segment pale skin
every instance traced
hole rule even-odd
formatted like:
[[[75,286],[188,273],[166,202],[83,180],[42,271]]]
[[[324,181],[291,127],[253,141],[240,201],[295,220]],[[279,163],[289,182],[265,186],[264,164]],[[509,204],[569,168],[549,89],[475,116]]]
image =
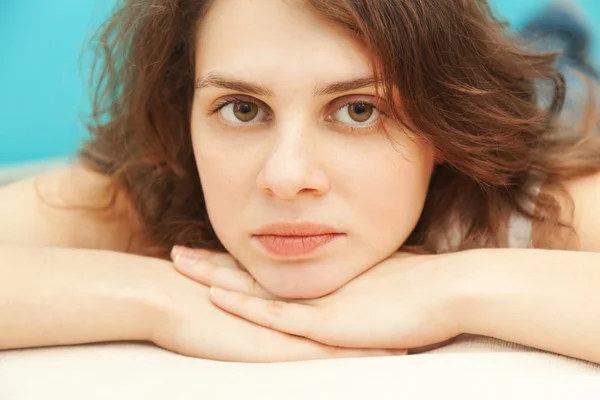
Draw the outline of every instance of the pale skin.
[[[33,178],[0,189],[0,277],[0,306],[0,321],[10,329],[0,329],[0,349],[127,340],[145,340],[186,355],[219,360],[261,362],[343,357],[392,355],[446,341],[462,333],[481,334],[600,363],[600,216],[600,174],[565,183],[575,205],[573,224],[579,240],[560,250],[479,250],[443,255],[419,256],[396,253],[418,220],[435,156],[425,143],[407,139],[411,132],[393,131],[402,148],[393,148],[370,124],[349,119],[348,101],[370,102],[376,89],[367,85],[325,95],[317,89],[333,83],[355,81],[369,75],[369,61],[364,49],[347,34],[284,2],[255,1],[257,18],[248,19],[243,1],[216,2],[200,29],[196,65],[198,82],[191,123],[194,147],[213,227],[231,255],[175,247],[172,255],[175,263],[144,256],[143,231],[123,195],[107,213],[95,214],[72,208],[52,207],[40,200]],[[275,259],[248,240],[246,235],[258,226],[287,219],[331,224],[345,233],[344,240],[316,255],[298,260]],[[59,205],[102,205],[108,180],[77,165],[37,177],[39,191]],[[208,115],[215,104],[231,96],[261,106],[249,125],[240,128],[231,107]],[[261,95],[215,85],[215,75],[269,89]],[[234,25],[247,32],[242,48],[221,24]],[[123,244],[131,234],[136,238],[128,252]]]
[[[222,244],[268,291],[284,298],[316,298],[330,293],[396,251],[411,233],[421,213],[434,163],[434,151],[415,135],[398,128],[384,115],[386,108],[383,104],[371,112],[366,108],[383,101],[373,85],[372,65],[366,49],[346,31],[326,23],[292,2],[261,0],[215,2],[198,31],[196,62],[197,88],[193,103],[191,131],[196,160],[212,225]],[[278,223],[311,223],[329,226],[343,235],[322,249],[305,257],[277,257],[249,237],[265,226]],[[245,32],[243,46],[239,44],[237,31],[228,29],[229,23]],[[241,105],[249,106],[248,121],[239,120],[245,116],[234,108]],[[363,116],[355,115],[355,104],[363,105]],[[385,126],[396,146],[381,132]]]
[[[210,303],[208,287],[190,280],[177,272],[171,262],[124,252],[123,239],[135,230],[133,223],[121,224],[108,216],[98,219],[87,213],[56,206],[59,199],[90,205],[95,204],[88,194],[102,192],[108,183],[106,178],[77,166],[73,166],[0,188],[0,276],[9,278],[0,280],[0,320],[4,328],[0,330],[0,350],[127,340],[150,341],[168,350],[194,357],[226,361],[269,362],[348,357],[385,356],[403,354],[404,350],[348,349],[328,346],[261,327],[220,311]],[[36,192],[36,179],[46,199],[54,199],[53,206],[41,201]],[[112,211],[118,215],[127,207],[120,201]],[[135,246],[129,251],[143,254],[143,249]]]

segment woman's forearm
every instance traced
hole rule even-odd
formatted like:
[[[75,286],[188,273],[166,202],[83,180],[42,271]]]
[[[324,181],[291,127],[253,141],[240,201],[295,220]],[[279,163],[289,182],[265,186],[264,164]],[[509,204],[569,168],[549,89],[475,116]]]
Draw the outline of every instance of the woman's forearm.
[[[126,340],[148,340],[153,328],[154,308],[148,298],[148,288],[152,286],[153,271],[167,267],[166,262],[129,255],[102,251],[11,245],[1,244],[0,249],[0,350],[9,349]]]
[[[594,253],[540,250],[516,250],[480,250],[464,253],[468,256],[466,272],[461,279],[459,313],[464,332],[494,337],[552,352],[600,363],[600,254]]]

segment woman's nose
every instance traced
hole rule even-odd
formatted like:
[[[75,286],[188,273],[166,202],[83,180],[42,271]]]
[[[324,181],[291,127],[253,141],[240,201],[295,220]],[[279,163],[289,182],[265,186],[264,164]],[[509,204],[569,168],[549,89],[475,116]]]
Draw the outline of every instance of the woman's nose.
[[[318,157],[318,152],[315,144],[310,142],[302,135],[280,135],[272,148],[257,179],[258,187],[272,195],[287,200],[291,200],[301,194],[321,195],[329,191],[329,180]]]

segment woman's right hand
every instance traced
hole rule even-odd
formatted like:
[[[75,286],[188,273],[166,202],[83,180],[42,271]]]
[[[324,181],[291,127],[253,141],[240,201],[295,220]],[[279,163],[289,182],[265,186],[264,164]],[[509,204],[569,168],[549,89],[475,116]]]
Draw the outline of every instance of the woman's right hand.
[[[187,356],[214,360],[236,362],[279,362],[336,358],[370,357],[381,356],[404,355],[404,351],[372,349],[354,349],[331,347],[306,339],[283,333],[259,326],[221,310],[211,303],[208,288],[180,274],[173,267],[162,271],[163,277],[157,277],[155,289],[154,303],[157,310],[153,332],[149,340],[163,348]]]

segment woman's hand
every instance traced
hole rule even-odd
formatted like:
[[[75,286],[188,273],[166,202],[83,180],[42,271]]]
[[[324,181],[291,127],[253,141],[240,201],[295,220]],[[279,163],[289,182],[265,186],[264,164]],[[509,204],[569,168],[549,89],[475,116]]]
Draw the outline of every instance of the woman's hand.
[[[406,354],[405,352],[379,349],[367,350],[356,348],[339,348],[318,343],[306,338],[301,338],[260,326],[219,309],[210,302],[208,288],[182,276],[169,268],[167,273],[155,278],[160,286],[154,290],[158,292],[154,297],[159,310],[155,331],[150,340],[161,347],[188,356],[222,361],[245,362],[277,362],[332,358],[383,356]],[[225,258],[218,258],[223,264],[227,264]]]
[[[367,348],[405,348],[427,350],[446,343],[462,333],[454,309],[452,282],[461,269],[456,267],[457,255],[423,255],[397,254],[379,264],[335,292],[322,298],[308,301],[286,301],[272,297],[254,281],[250,275],[236,267],[235,261],[229,256],[200,251],[196,255],[198,262],[176,262],[176,268],[183,274],[212,288],[211,301],[223,310],[265,327],[310,339],[331,346]]]

